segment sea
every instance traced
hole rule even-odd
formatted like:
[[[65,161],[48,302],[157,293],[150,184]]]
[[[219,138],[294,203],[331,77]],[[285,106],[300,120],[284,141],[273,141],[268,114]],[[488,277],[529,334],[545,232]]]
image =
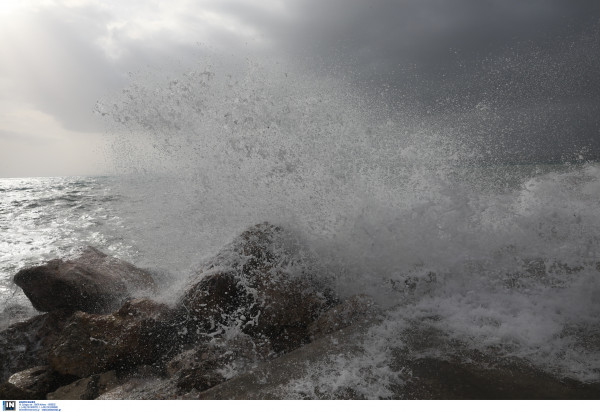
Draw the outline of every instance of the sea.
[[[383,397],[398,378],[385,366],[390,347],[402,345],[403,332],[414,323],[429,323],[447,336],[471,348],[523,359],[554,375],[592,383],[600,378],[600,163],[577,155],[570,161],[512,163],[491,153],[471,136],[434,117],[418,117],[410,110],[395,114],[333,80],[296,77],[289,72],[249,68],[245,74],[225,74],[210,67],[167,78],[140,76],[125,90],[100,102],[95,110],[107,120],[116,172],[109,176],[20,178],[0,179],[0,326],[36,314],[12,279],[19,269],[55,258],[71,256],[87,244],[150,271],[159,282],[165,301],[174,300],[189,277],[205,260],[249,226],[266,220],[294,232],[315,256],[341,296],[367,292],[387,313],[386,322],[373,329],[369,349],[361,359],[339,359],[338,368],[323,370],[316,378],[320,385],[350,385],[368,397]],[[477,108],[463,120],[491,115]]]

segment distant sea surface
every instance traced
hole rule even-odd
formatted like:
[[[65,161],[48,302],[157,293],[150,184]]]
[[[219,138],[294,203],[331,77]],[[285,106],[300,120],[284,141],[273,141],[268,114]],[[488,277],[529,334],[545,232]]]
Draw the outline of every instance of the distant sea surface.
[[[3,316],[0,320],[0,326],[11,320],[32,314],[32,309],[20,290],[12,281],[13,276],[22,268],[62,256],[67,256],[85,245],[94,245],[107,252],[126,257],[131,249],[122,236],[126,231],[119,216],[119,205],[123,197],[114,191],[111,178],[105,177],[45,177],[43,178],[18,178],[0,179],[0,312]]]

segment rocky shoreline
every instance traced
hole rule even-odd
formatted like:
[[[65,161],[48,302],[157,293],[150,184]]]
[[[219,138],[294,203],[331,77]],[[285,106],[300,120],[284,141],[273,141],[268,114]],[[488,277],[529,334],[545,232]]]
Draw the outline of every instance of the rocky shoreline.
[[[448,339],[426,324],[411,325],[399,346],[387,348],[388,358],[373,361],[393,379],[379,383],[383,390],[378,393],[360,390],[361,371],[345,371],[338,360],[369,357],[371,330],[385,321],[386,314],[368,296],[359,295],[341,299],[305,253],[297,239],[279,227],[264,223],[248,229],[226,246],[198,272],[174,302],[165,303],[156,299],[157,288],[150,274],[124,261],[110,257],[93,248],[86,248],[79,257],[69,261],[53,260],[44,265],[22,270],[15,277],[15,283],[21,287],[36,309],[45,313],[0,331],[0,397],[4,399],[279,399],[285,398],[328,399],[600,399],[600,385],[560,379],[519,359],[508,359],[462,347],[460,343]],[[330,387],[324,380],[323,371],[354,374],[345,381]],[[423,348],[434,346],[446,356],[423,355]],[[370,385],[378,385],[377,379],[372,377]]]

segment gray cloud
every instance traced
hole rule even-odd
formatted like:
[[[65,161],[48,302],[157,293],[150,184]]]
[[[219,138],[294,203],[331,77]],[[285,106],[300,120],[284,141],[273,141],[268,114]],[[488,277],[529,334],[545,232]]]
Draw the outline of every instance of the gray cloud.
[[[593,151],[600,152],[600,141],[595,113],[600,107],[600,3],[596,1],[570,0],[397,0],[301,0],[253,2],[241,0],[208,0],[196,3],[180,2],[150,4],[146,2],[96,3],[74,7],[59,6],[43,8],[31,15],[28,23],[35,33],[21,53],[20,76],[27,99],[39,109],[54,116],[66,129],[84,132],[97,131],[102,128],[91,112],[96,100],[126,85],[128,72],[151,67],[175,73],[207,52],[285,59],[315,73],[346,77],[367,92],[382,93],[397,110],[410,110],[431,120],[452,125],[454,130],[486,136],[492,146],[500,140],[513,142],[516,152],[520,146],[533,153],[550,144],[561,153],[575,146],[593,146]],[[493,111],[498,121],[486,123],[479,109],[482,105]],[[530,122],[518,120],[522,113],[530,113]],[[520,124],[521,128],[505,125]]]
[[[0,141],[4,140],[8,142],[23,142],[31,144],[40,145],[48,144],[48,138],[29,133],[23,133],[0,129]]]
[[[553,49],[568,37],[577,38],[578,34],[585,33],[600,20],[600,4],[592,1],[522,1],[506,0],[490,1],[462,0],[446,1],[440,0],[376,1],[338,0],[323,2],[311,0],[291,3],[290,12],[296,18],[285,27],[274,26],[271,36],[278,38],[281,50],[289,54],[313,59],[317,56],[324,61],[337,60],[337,68],[345,67],[359,78],[394,81],[399,85],[414,77],[438,85],[482,70],[481,61],[512,52],[526,52],[531,48]],[[599,52],[591,50],[597,57]]]
[[[366,90],[376,91],[390,90],[387,95],[391,103],[403,111],[408,107],[433,123],[440,124],[465,138],[473,139],[500,161],[563,160],[582,152],[593,158],[600,158],[600,124],[597,118],[600,108],[600,3],[591,1],[496,1],[458,0],[393,1],[379,0],[368,2],[328,1],[325,7],[316,1],[295,3],[298,24],[284,36],[285,50],[300,50],[307,56],[316,56],[339,71],[344,71]],[[483,106],[488,108],[487,114],[478,109]]]
[[[15,66],[12,76],[19,85],[19,91],[39,110],[51,115],[60,121],[66,129],[86,132],[99,130],[92,113],[94,99],[105,90],[118,84],[118,77],[100,49],[94,42],[108,16],[91,7],[80,13],[72,10],[48,8],[41,13],[31,13],[21,29],[12,34],[18,37],[9,40],[17,41],[18,45],[13,45],[12,58],[16,60],[9,63]]]

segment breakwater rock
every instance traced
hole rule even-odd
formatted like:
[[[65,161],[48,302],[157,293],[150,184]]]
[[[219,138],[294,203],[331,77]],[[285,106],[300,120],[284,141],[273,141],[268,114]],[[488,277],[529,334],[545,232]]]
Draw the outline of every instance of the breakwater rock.
[[[0,398],[93,399],[395,399],[568,398],[600,398],[600,385],[560,379],[520,359],[508,359],[477,351],[440,333],[430,325],[407,322],[400,335],[382,342],[380,337],[393,320],[366,294],[344,298],[337,296],[324,272],[295,236],[279,227],[264,223],[247,229],[202,266],[171,303],[154,295],[154,283],[147,273],[123,261],[113,259],[94,249],[86,249],[81,258],[68,261],[55,260],[39,267],[26,269],[17,275],[18,283],[29,290],[30,300],[48,312],[0,331]],[[55,304],[43,290],[43,278],[52,284]],[[115,288],[108,281],[124,271],[128,273]],[[86,299],[72,297],[82,292]]]
[[[47,264],[24,269],[15,274],[14,281],[22,289],[37,311],[48,312],[61,309],[74,311],[79,310],[91,313],[109,313],[117,308],[129,297],[153,293],[155,286],[153,279],[148,273],[122,260],[110,257],[94,248],[86,247],[77,259],[65,261],[60,259],[51,260]]]
[[[339,301],[312,266],[312,262],[304,254],[297,240],[280,228],[267,224],[261,224],[247,230],[217,254],[196,277],[178,304],[183,317],[187,319],[189,332],[203,334],[207,331],[213,333],[234,328],[258,341],[269,341],[276,352],[285,352],[310,341],[309,325],[325,311]]]

